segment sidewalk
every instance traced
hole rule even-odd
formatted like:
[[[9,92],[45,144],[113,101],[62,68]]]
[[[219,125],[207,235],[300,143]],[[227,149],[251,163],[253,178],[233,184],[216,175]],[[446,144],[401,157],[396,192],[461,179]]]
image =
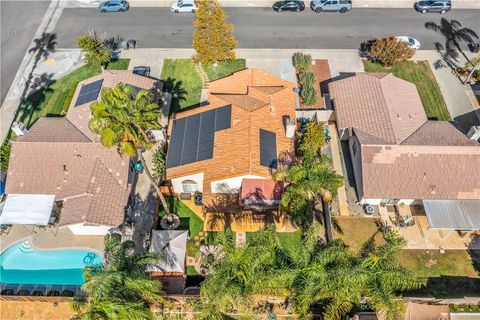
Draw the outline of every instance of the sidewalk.
[[[412,8],[416,0],[353,0],[351,5],[355,8]],[[273,0],[219,0],[219,1],[223,7],[271,7],[275,1]],[[133,7],[170,7],[176,0],[129,0],[130,6]],[[480,9],[480,1],[476,0],[453,0],[452,3],[454,9]],[[103,0],[71,0],[66,2],[66,7],[97,7]],[[310,1],[304,1],[308,7]]]

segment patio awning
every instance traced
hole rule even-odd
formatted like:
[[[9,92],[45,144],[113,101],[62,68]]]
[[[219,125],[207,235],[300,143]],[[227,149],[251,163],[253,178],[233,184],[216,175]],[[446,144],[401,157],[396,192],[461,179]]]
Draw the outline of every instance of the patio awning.
[[[283,184],[277,183],[270,179],[260,179],[244,178],[242,181],[240,195],[240,200],[241,204],[246,205],[263,205],[267,204],[272,205],[278,205],[282,195],[283,191]]]
[[[8,194],[2,210],[0,214],[0,224],[13,225],[47,225],[49,221],[52,211],[54,205],[55,195],[29,194]]]
[[[188,230],[153,230],[152,233],[151,245],[149,251],[152,253],[162,253],[164,257],[162,261],[154,265],[150,265],[146,268],[148,272],[172,272],[185,273],[186,246],[188,237]]]
[[[480,230],[480,200],[423,200],[424,209],[428,220],[430,229],[455,230],[466,230],[464,231]]]

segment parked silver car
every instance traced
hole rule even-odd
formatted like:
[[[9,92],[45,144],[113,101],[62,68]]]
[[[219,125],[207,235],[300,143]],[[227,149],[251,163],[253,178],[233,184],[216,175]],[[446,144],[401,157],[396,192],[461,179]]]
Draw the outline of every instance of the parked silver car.
[[[313,0],[310,4],[311,9],[317,13],[322,12],[339,12],[344,13],[351,10],[352,8],[352,1],[350,0]]]
[[[442,14],[446,13],[446,12],[451,10],[451,1],[447,1],[443,0],[443,1],[436,0],[431,0],[429,1],[420,1],[415,3],[414,6],[415,10],[422,13],[433,12],[438,12]]]

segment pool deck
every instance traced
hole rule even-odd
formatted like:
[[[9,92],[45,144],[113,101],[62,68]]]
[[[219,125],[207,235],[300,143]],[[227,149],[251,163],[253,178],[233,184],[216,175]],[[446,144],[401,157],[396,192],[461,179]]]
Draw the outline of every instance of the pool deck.
[[[103,254],[104,248],[104,236],[98,235],[87,235],[83,236],[75,235],[66,227],[57,229],[57,228],[37,229],[36,227],[33,231],[32,226],[13,225],[8,234],[2,234],[0,237],[0,253],[14,244],[28,240],[33,247],[40,250],[63,249],[84,249],[97,251],[98,253]]]

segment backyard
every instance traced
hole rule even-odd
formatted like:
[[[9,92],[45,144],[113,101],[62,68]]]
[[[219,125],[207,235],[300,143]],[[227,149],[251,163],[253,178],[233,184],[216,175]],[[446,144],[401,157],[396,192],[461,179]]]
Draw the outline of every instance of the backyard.
[[[173,110],[177,112],[179,111],[198,106],[200,102],[202,86],[202,80],[195,69],[195,65],[191,59],[165,59],[162,71],[161,79],[164,83],[165,90],[173,94]],[[203,67],[210,81],[213,81],[226,76],[230,75],[235,72],[245,68],[245,59],[240,59],[229,62],[219,62],[216,66],[212,65],[207,65]]]
[[[395,76],[415,84],[419,93],[422,103],[428,118],[432,120],[450,120],[450,116],[447,110],[446,105],[439,87],[430,68],[427,61],[408,61],[396,64],[389,68],[384,68],[381,64],[363,60],[365,72],[384,72],[393,73]]]

